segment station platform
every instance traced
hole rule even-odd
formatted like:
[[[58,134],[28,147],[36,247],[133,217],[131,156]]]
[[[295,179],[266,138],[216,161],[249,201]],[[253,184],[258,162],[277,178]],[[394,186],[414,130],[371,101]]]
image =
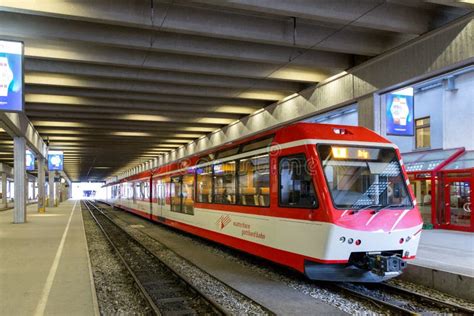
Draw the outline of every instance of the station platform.
[[[418,250],[416,259],[411,262],[402,276],[403,279],[427,286],[458,297],[474,301],[474,234],[472,233],[447,230],[423,230]]]
[[[8,202],[6,206],[4,206],[0,207],[0,212],[3,211],[10,210],[14,208],[14,202]],[[27,202],[27,205],[30,205],[37,204],[37,201],[36,200],[32,200]]]
[[[47,208],[46,213],[42,214],[37,213],[37,205],[30,205],[27,209],[27,224],[12,224],[13,210],[0,212],[0,315],[99,315],[91,272],[85,235],[79,201],[69,200],[54,208]]]

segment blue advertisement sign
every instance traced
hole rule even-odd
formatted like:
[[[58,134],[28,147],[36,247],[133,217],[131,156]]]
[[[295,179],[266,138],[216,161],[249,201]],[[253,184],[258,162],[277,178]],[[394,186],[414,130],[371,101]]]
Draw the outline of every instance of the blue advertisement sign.
[[[26,169],[27,171],[31,171],[35,170],[35,158],[34,154],[30,150],[26,150]]]
[[[0,40],[0,111],[12,112],[15,111],[23,111],[23,43],[19,42],[6,41]]]
[[[63,152],[61,151],[49,151],[48,154],[48,170],[51,171],[63,171]]]
[[[408,136],[414,136],[414,99],[413,95],[392,93],[387,95],[386,100],[386,121],[387,131],[386,131],[388,135]]]

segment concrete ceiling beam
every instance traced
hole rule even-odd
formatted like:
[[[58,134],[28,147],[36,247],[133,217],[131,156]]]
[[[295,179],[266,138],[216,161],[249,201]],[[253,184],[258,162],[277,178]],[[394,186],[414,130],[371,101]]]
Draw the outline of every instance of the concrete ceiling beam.
[[[201,74],[260,79],[272,79],[301,82],[319,82],[345,68],[329,67],[306,67],[290,64],[281,65],[204,57],[153,52],[130,49],[120,49],[99,45],[80,45],[72,43],[67,43],[38,40],[29,40],[25,41],[25,57],[31,58],[74,62],[149,69],[174,71]]]
[[[117,110],[124,109],[131,111],[136,110],[163,111],[174,111],[198,113],[216,113],[241,114],[251,114],[258,109],[254,107],[236,106],[197,105],[174,103],[163,103],[138,101],[116,100],[93,98],[87,98],[55,95],[35,94],[28,94],[24,97],[28,108],[39,105],[58,106],[75,106],[94,107],[100,109],[104,108],[117,109]]]
[[[58,112],[71,113],[78,113],[111,114],[120,114],[129,115],[133,120],[133,115],[141,115],[148,116],[146,115],[175,118],[178,120],[187,118],[198,119],[211,118],[220,119],[229,119],[234,121],[245,115],[243,114],[220,113],[212,112],[198,112],[196,108],[194,112],[188,111],[180,111],[178,110],[174,112],[157,109],[153,110],[149,110],[129,108],[120,108],[104,107],[81,105],[59,104],[52,105],[50,104],[27,104],[26,109],[29,113],[37,111],[49,112],[50,115],[54,115]]]
[[[26,85],[25,90],[27,95],[33,95],[37,94],[44,95],[54,95],[75,97],[96,98],[106,99],[118,101],[138,101],[162,103],[169,103],[205,105],[227,106],[246,107],[258,109],[271,103],[262,100],[227,98],[188,96],[163,94],[147,92],[114,91],[108,90],[78,88],[72,87],[33,85]]]
[[[209,124],[213,124],[216,126],[220,126],[232,123],[236,120],[233,118],[214,118],[203,116],[205,117],[179,117],[174,114],[172,116],[160,115],[129,114],[115,114],[111,113],[107,115],[104,115],[100,113],[89,113],[67,112],[58,112],[54,113],[41,111],[27,110],[27,115],[33,119],[40,117],[43,118],[49,118],[53,116],[58,119],[80,119],[87,120],[92,119],[99,120],[103,122],[111,120],[125,122],[129,123],[130,122],[170,122],[198,124],[200,123]]]
[[[296,17],[305,20],[345,25],[349,23],[352,25],[369,29],[380,30],[402,33],[417,34],[421,34],[427,32],[430,28],[431,20],[435,17],[435,13],[431,11],[429,6],[418,5],[416,8],[386,1],[370,0],[357,1],[349,0],[336,1],[292,0],[281,0],[277,1],[269,0],[231,0],[227,1],[213,0],[192,0],[192,2],[204,4],[232,10],[237,9],[244,10],[248,12],[255,12],[266,15],[275,15],[283,18],[290,17]],[[178,2],[184,3],[186,1],[178,0]]]
[[[137,92],[144,92],[155,91],[162,94],[209,97],[256,99],[266,101],[277,101],[297,91],[281,91],[257,89],[250,88],[246,89],[239,89],[216,87],[207,87],[192,85],[186,85],[167,83],[149,82],[130,80],[123,80],[88,77],[76,76],[48,73],[30,73],[25,74],[25,85],[53,86],[94,89],[110,90],[114,91]]]
[[[363,28],[346,27],[349,23],[375,5],[374,0],[363,6],[356,2],[357,9],[354,15],[354,2],[348,0],[331,10],[325,10],[325,14],[331,12],[329,21],[309,21],[305,18],[297,24],[297,37],[294,39],[293,18],[294,14],[284,16],[248,14],[225,11],[220,8],[204,8],[187,4],[177,5],[170,3],[155,3],[153,12],[148,2],[138,2],[131,0],[120,0],[111,2],[107,4],[99,1],[78,1],[67,5],[57,2],[53,4],[11,0],[4,0],[0,7],[3,11],[25,13],[32,15],[54,17],[63,19],[84,21],[115,25],[129,26],[175,33],[271,44],[305,48],[309,48],[314,46],[330,48],[337,42],[339,47],[344,47],[340,51],[353,51],[363,55],[376,55],[389,48],[388,44],[398,41],[400,34],[392,33],[381,34],[381,30],[387,21],[387,17],[367,17],[376,20],[371,26],[371,20],[361,23]],[[425,32],[425,16],[403,7],[397,6],[395,18],[399,19],[388,29],[414,34],[419,34]],[[325,3],[311,2],[307,10],[315,10]],[[333,19],[337,16],[343,16],[342,20]],[[416,22],[410,22],[410,18],[416,18]],[[355,38],[347,42],[346,38]],[[374,37],[374,31],[379,35]],[[346,26],[342,31],[341,26]],[[408,19],[402,15],[408,15]]]
[[[20,39],[43,39],[70,43],[71,42],[106,45],[114,47],[208,57],[267,63],[282,64],[286,63],[299,52],[292,47],[233,40],[149,30],[142,30],[134,28],[75,21],[35,16],[25,19],[24,15],[6,12],[0,12],[0,35],[14,37]],[[294,61],[293,65],[308,67],[324,67],[347,68],[352,65],[352,58],[348,53],[329,52],[321,50],[310,50]],[[375,52],[379,46],[371,48],[366,47],[362,50],[355,50],[353,54],[360,54],[368,51]],[[362,41],[367,39],[358,38]]]
[[[208,75],[171,71],[161,70],[152,70],[144,69],[101,65],[47,60],[31,58],[26,58],[25,65],[25,71],[30,72],[52,73],[83,76],[101,78],[108,78],[157,82],[161,82],[192,85],[218,87],[237,88],[247,88],[252,87],[258,89],[264,89],[280,91],[301,91],[305,86],[299,83],[276,80],[268,80]]]

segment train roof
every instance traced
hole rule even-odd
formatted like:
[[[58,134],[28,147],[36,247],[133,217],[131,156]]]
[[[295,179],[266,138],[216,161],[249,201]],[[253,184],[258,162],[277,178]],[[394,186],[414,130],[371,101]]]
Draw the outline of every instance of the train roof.
[[[188,156],[180,158],[159,167],[160,169],[168,167],[176,163],[185,158],[190,159],[201,157],[223,150],[227,149],[249,142],[273,135],[273,139],[272,143],[279,144],[306,139],[321,140],[348,141],[366,143],[390,143],[390,141],[371,130],[364,127],[329,124],[299,122],[293,124],[254,134],[250,136],[215,147],[211,149]],[[112,185],[130,180],[135,180],[149,177],[154,172],[147,170],[142,172],[111,183],[106,184],[106,186]]]

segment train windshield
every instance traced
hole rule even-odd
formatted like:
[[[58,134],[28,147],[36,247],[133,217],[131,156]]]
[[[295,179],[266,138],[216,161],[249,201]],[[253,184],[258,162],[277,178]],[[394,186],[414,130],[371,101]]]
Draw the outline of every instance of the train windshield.
[[[402,208],[413,207],[395,150],[390,148],[364,147],[337,145],[318,145],[318,152],[335,208],[344,209],[365,209]]]

